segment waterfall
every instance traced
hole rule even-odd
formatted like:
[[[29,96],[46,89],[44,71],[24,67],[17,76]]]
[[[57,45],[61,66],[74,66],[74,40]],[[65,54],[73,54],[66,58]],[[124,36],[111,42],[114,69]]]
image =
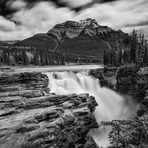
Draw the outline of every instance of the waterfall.
[[[51,93],[54,93],[60,95],[70,94],[75,93],[77,94],[88,93],[93,96],[94,96],[98,104],[94,113],[96,119],[99,124],[102,121],[109,121],[117,119],[127,119],[135,113],[135,108],[133,104],[133,103],[125,101],[125,99],[121,96],[115,92],[108,88],[104,87],[100,87],[99,80],[95,78],[90,76],[88,73],[84,71],[75,73],[71,71],[65,71],[63,72],[51,72],[47,73],[47,75],[49,79],[49,86]],[[108,135],[109,131],[110,131],[109,127],[106,129],[100,127],[99,129],[94,131],[92,129],[91,134],[92,136],[99,146],[105,147],[109,146]]]

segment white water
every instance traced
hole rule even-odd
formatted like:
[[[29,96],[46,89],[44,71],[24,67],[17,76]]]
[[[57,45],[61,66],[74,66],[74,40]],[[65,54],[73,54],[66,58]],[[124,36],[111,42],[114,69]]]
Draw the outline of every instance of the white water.
[[[109,89],[104,87],[100,87],[99,82],[98,80],[88,75],[88,73],[83,71],[84,72],[77,72],[77,73],[65,71],[66,72],[51,72],[47,73],[47,74],[49,78],[49,87],[51,91],[51,93],[62,95],[76,93],[76,94],[87,93],[94,96],[98,104],[98,108],[97,106],[95,112],[95,117],[98,123],[102,121],[110,121],[116,119],[126,119],[133,115],[135,112],[135,110],[132,103],[126,103],[125,99],[115,92]],[[91,132],[91,134],[94,139],[98,144],[98,145],[103,147],[104,148],[105,148],[110,145],[107,137],[109,132],[109,129],[99,128],[100,129]]]

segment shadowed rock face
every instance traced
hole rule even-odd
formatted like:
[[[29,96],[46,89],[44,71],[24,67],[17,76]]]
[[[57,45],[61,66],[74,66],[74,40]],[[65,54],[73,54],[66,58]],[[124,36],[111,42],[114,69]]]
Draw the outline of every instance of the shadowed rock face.
[[[117,84],[116,78],[116,74],[117,68],[115,67],[111,68],[97,69],[93,69],[90,71],[90,75],[98,79],[99,79],[99,84],[100,82],[101,87],[107,87],[113,90],[117,91],[116,88],[116,82]]]
[[[146,67],[136,67],[132,65],[128,65],[130,66],[124,66],[120,68],[117,72],[117,82],[116,87],[117,91],[123,94],[128,94],[126,95],[132,96],[132,97],[135,101],[139,103],[139,107],[137,113],[138,116],[147,115],[148,115],[148,68]]]
[[[2,74],[0,78],[0,129],[0,148],[11,148],[9,147],[17,148],[45,148],[49,147],[56,148],[83,148],[97,148],[95,143],[89,134],[90,129],[99,127],[92,113],[97,105],[95,101],[94,97],[87,95],[89,94],[76,95],[74,94],[66,96],[62,96],[52,95],[48,94],[49,90],[47,89],[48,83],[47,76],[40,73],[22,73],[18,74]]]
[[[111,51],[111,49],[113,53],[118,48],[126,49],[129,47],[130,37],[129,35],[125,33],[120,30],[116,31],[112,29],[107,26],[101,26],[93,19],[85,19],[87,20],[82,20],[78,22],[72,21],[67,21],[63,23],[55,25],[52,29],[48,31],[47,35],[53,38],[54,38],[58,45],[59,46],[55,49],[63,53],[68,54],[85,55],[89,55],[103,59],[103,54],[106,49],[106,53]],[[120,44],[123,47],[119,47]]]
[[[14,93],[21,93],[21,91],[28,91],[28,93],[31,89],[33,92],[33,90],[37,91],[35,90],[41,90],[43,93],[43,91],[47,93],[49,91],[47,87],[48,85],[48,78],[47,76],[40,73],[29,73],[25,72],[27,73],[14,73],[16,74],[8,73],[4,73],[0,74],[0,92],[2,93],[6,92],[5,95],[9,90],[9,92]]]
[[[117,86],[116,84],[117,91],[118,91],[124,94],[127,94],[133,97],[136,101],[140,102],[144,99],[145,93],[145,92],[148,88],[148,71],[146,67],[146,69],[137,67],[130,65],[128,66],[124,66],[120,68],[119,69],[117,73]]]
[[[85,19],[87,20],[82,20],[79,22],[71,21],[67,21],[63,23],[55,25],[53,28],[54,29],[49,30],[47,34],[50,36],[52,36],[58,41],[64,40],[63,39],[64,37],[71,38],[77,37],[78,36],[83,33],[83,34],[94,37],[101,35],[109,34],[109,33],[113,31],[112,29],[106,26],[102,26],[98,25],[98,23],[93,19]]]
[[[148,88],[148,68],[146,67],[141,67],[133,65],[124,65],[124,66],[117,68],[116,67],[101,69],[94,69],[90,71],[90,75],[94,76],[94,77],[99,79],[100,85],[103,86],[108,87],[122,94],[128,95],[133,97],[135,100],[136,101],[140,102],[143,101],[144,97],[145,97],[146,91]]]

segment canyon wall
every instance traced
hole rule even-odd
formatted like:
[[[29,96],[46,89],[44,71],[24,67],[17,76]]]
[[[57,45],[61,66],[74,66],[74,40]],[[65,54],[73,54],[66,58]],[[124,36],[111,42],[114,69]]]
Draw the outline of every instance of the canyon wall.
[[[75,95],[75,94],[64,96],[59,96],[49,93],[48,84],[50,81],[46,75],[39,73],[17,73],[13,72],[7,72],[9,73],[1,72],[0,75],[0,133],[0,148],[11,148],[9,147],[17,148],[48,148],[46,147],[59,148],[63,147],[66,148],[81,148],[79,147],[88,148],[98,148],[98,147],[90,136],[89,133],[90,129],[99,127],[93,115],[93,111],[94,111],[97,104],[94,97],[90,96],[87,94]]]

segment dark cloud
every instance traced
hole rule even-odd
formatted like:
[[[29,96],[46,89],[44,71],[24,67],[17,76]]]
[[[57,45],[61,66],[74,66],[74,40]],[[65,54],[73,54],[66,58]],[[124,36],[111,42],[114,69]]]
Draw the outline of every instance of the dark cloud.
[[[87,3],[83,3],[83,5],[79,6],[79,5],[76,7],[70,4],[71,3],[70,0],[22,0],[27,3],[26,8],[30,9],[30,8],[34,7],[35,4],[39,2],[51,2],[57,7],[68,7],[68,8],[77,12],[81,11],[81,10],[91,6],[92,5],[96,3],[104,3],[116,1],[118,0],[91,0],[91,1]],[[8,17],[12,16],[12,14],[18,11],[18,7],[17,9],[11,7],[12,4],[16,1],[18,0],[0,0],[0,15],[7,17],[10,16]],[[79,2],[81,2],[80,0]]]
[[[139,29],[143,28],[144,31],[148,24],[148,20],[147,22],[148,14],[148,0],[91,0],[0,0],[0,40],[4,40],[23,39],[27,37],[31,36],[37,33],[41,33],[46,32],[50,29],[56,24],[61,23],[67,20],[72,20],[77,21],[83,19],[90,18],[94,18],[101,25],[107,25],[115,29],[123,29],[128,32],[134,28]]]
[[[18,9],[15,9],[10,6],[17,0],[0,0],[0,15],[5,16],[5,17],[10,16],[14,13],[18,11]],[[36,5],[36,3],[41,2],[53,2],[51,3],[55,4],[56,7],[69,7],[67,3],[60,0],[25,0],[23,1],[27,3],[26,8],[30,9]]]
[[[0,15],[7,17],[7,16],[12,14],[18,10],[12,9],[10,7],[13,2],[14,1],[8,0],[1,0],[0,3]]]
[[[70,8],[70,9],[75,11],[77,12],[81,11],[81,10],[86,8],[96,3],[104,3],[116,1],[118,0],[90,0],[86,2],[87,1],[83,0],[84,1],[83,5],[75,7],[74,5],[70,5],[71,2],[74,1],[74,0],[25,0],[28,2],[28,6],[30,7],[32,6],[37,2],[45,1],[54,3],[57,7],[66,7]],[[80,4],[82,0],[79,0],[79,2]],[[76,1],[73,3],[77,3],[77,0],[75,0]]]
[[[116,0],[101,0],[100,2],[104,3],[109,2],[118,1]]]
[[[35,4],[39,2],[44,2],[42,1],[47,2],[51,2],[57,6],[58,7],[68,7],[67,3],[61,2],[61,0],[25,0],[28,4],[29,9],[30,8],[34,6]]]

